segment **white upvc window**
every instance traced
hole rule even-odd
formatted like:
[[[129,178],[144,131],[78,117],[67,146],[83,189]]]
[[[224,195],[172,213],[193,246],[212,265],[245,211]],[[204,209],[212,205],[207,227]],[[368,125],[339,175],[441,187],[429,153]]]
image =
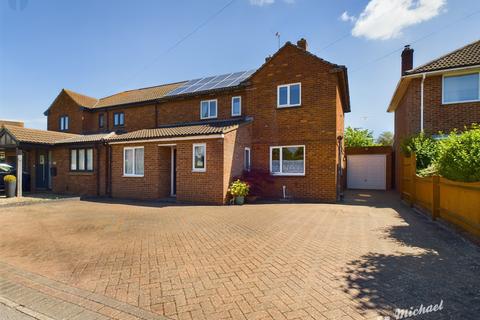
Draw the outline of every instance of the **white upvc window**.
[[[213,99],[211,100],[207,100],[201,101],[200,106],[200,115],[201,119],[208,119],[217,118],[217,103],[218,105],[217,99]]]
[[[245,147],[244,154],[244,170],[249,172],[251,169],[251,149],[249,147]]]
[[[241,110],[241,96],[234,96],[236,97],[232,97],[232,110],[231,115],[234,116],[240,116],[242,111]]]
[[[294,84],[279,85],[277,88],[277,107],[279,108],[292,107],[301,106],[301,83],[292,83]]]
[[[124,176],[129,177],[144,177],[144,147],[125,147],[124,150]]]
[[[475,102],[480,101],[480,75],[479,71],[474,73],[470,73],[457,75],[444,75],[442,83],[442,104],[448,104],[456,103]]]
[[[206,170],[206,146],[205,142],[200,144],[193,144],[192,163],[192,171],[195,172],[205,172]]]
[[[270,173],[273,175],[296,176],[301,176],[305,175],[305,145],[295,145],[293,146],[278,146],[270,147]]]

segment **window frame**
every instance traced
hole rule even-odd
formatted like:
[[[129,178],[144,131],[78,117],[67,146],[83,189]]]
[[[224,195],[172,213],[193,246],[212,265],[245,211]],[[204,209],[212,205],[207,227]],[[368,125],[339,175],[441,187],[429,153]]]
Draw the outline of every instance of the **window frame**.
[[[443,74],[442,77],[442,105],[469,103],[471,103],[480,102],[480,71],[475,71],[477,72],[465,72],[459,73]],[[446,102],[445,99],[445,78],[460,77],[458,76],[474,75],[472,74],[477,74],[479,80],[478,89],[478,99],[474,100],[455,101],[451,102]]]
[[[125,115],[123,111],[121,112],[114,112],[113,117],[113,126],[116,127],[124,127],[125,125]],[[118,114],[119,125],[115,123],[115,119]],[[120,116],[123,115],[123,121],[120,125]]]
[[[240,96],[233,96],[231,100],[231,116],[241,116],[242,114],[242,97]],[[237,114],[234,113],[234,101],[235,99],[239,99],[239,113]],[[218,105],[217,108],[218,110]]]
[[[270,146],[269,153],[270,151],[269,158],[269,167],[270,175],[275,176],[305,176],[306,172],[306,146],[304,145],[283,145],[279,146]],[[290,148],[293,147],[303,147],[303,173],[283,173],[282,170],[283,154],[282,149],[285,148]],[[272,172],[272,153],[273,149],[280,149],[280,172]]]
[[[100,113],[98,116],[98,124],[99,128],[104,128],[105,124],[105,115],[104,113]]]
[[[192,172],[206,172],[207,166],[207,149],[206,151],[207,146],[206,143],[194,143],[192,146]],[[203,147],[204,149],[204,164],[203,168],[196,168],[195,165],[195,148],[197,147]]]
[[[210,99],[208,100],[201,100],[200,103],[200,118],[201,120],[206,119],[214,119],[218,118],[218,99]],[[208,115],[207,117],[203,117],[202,110],[202,104],[205,102],[209,103],[208,104]],[[212,102],[215,101],[216,107],[216,112],[215,116],[210,116],[210,103]]]
[[[302,87],[301,82],[296,82],[298,83],[294,83],[279,85],[277,87],[277,108],[280,109],[284,108],[297,107],[301,106],[302,102]],[[290,104],[290,91],[291,86],[296,86],[294,85],[299,85],[299,103],[297,104]],[[287,104],[280,104],[280,89],[286,87],[287,89]]]
[[[78,172],[80,173],[85,172],[89,173],[94,172],[95,168],[94,153],[94,148],[92,147],[82,147],[78,148],[70,148],[69,151],[69,171],[72,172]],[[87,161],[89,150],[91,150],[92,158],[92,169],[88,169],[88,161]],[[80,150],[83,150],[83,165],[84,169],[79,169],[80,163]],[[72,169],[72,152],[75,151],[75,169]]]
[[[244,171],[250,172],[251,170],[251,148],[249,147],[245,147],[244,150]],[[247,164],[247,150],[248,152],[248,167]]]
[[[69,116],[67,115],[61,115],[59,121],[59,127],[60,131],[68,131],[69,129]]]
[[[145,175],[145,150],[144,146],[138,146],[134,147],[124,147],[123,152],[123,177],[144,177]],[[136,159],[135,150],[137,150],[138,149],[143,149],[143,153],[144,157],[143,156],[144,169],[144,173],[142,174],[137,174],[135,173],[136,163]],[[125,160],[125,155],[127,150],[132,150],[133,152],[132,164],[133,172],[132,174],[126,173]]]

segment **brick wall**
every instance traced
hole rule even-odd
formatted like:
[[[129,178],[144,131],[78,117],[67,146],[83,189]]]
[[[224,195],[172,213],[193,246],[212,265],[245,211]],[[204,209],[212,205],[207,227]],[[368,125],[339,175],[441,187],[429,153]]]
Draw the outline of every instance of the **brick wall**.
[[[81,147],[73,146],[71,147],[56,147],[52,149],[52,167],[56,168],[57,172],[57,176],[52,176],[52,190],[57,193],[64,194],[74,194],[84,196],[95,196],[99,195],[104,196],[106,193],[105,189],[106,183],[105,181],[106,177],[106,164],[105,159],[107,150],[104,146],[93,147],[93,164],[94,168],[93,172],[76,172],[70,171],[70,152],[71,148],[85,148]],[[86,149],[93,146],[85,146]]]
[[[70,133],[83,134],[83,121],[84,113],[79,106],[69,95],[62,91],[56,99],[53,104],[49,111],[47,119],[47,130],[60,131],[60,117],[66,115],[69,117],[69,128],[66,132]]]
[[[306,145],[306,160],[305,176],[297,176],[285,177],[275,176],[272,189],[267,191],[265,196],[277,199],[282,196],[282,185],[286,186],[288,195],[298,199],[321,201],[336,201],[336,165],[337,161],[336,142],[337,132],[341,132],[340,124],[337,128],[337,119],[343,121],[338,109],[337,94],[338,79],[336,73],[331,72],[332,66],[307,54],[293,47],[287,47],[270,60],[268,64],[253,77],[246,94],[246,102],[248,106],[256,106],[248,112],[254,119],[252,130],[252,155],[253,167],[262,170],[269,170],[269,146]],[[277,85],[301,82],[302,98],[302,103],[301,107],[285,108],[281,109],[277,108]]]

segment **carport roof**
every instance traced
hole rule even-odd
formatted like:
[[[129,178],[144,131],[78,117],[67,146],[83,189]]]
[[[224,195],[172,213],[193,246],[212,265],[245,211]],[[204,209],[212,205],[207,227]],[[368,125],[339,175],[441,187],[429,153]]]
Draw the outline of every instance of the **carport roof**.
[[[27,128],[17,126],[9,125],[3,125],[2,131],[6,131],[14,138],[17,143],[22,143],[41,144],[52,145],[61,140],[76,137],[80,135],[66,133],[62,132],[50,131]]]

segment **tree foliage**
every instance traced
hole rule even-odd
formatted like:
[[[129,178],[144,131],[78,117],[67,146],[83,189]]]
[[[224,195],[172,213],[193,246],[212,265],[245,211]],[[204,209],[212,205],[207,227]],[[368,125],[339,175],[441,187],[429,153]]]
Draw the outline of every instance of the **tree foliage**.
[[[404,140],[401,145],[401,149],[404,154],[408,156],[415,152],[416,158],[416,162],[417,172],[425,169],[433,165],[436,159],[438,154],[438,150],[436,141],[430,136],[425,135],[422,131],[422,133],[412,136]]]
[[[480,181],[480,126],[474,125],[469,129],[460,134],[456,131],[451,132],[446,139],[441,140],[439,143],[437,165],[439,174],[447,179],[468,182],[475,182]]]
[[[347,127],[345,131],[345,147],[363,147],[374,146],[375,144],[373,136],[373,132],[367,129],[363,129]]]
[[[394,137],[393,133],[389,131],[384,131],[386,132],[381,133],[377,139],[376,142],[378,145],[385,146],[392,146],[394,141]]]

